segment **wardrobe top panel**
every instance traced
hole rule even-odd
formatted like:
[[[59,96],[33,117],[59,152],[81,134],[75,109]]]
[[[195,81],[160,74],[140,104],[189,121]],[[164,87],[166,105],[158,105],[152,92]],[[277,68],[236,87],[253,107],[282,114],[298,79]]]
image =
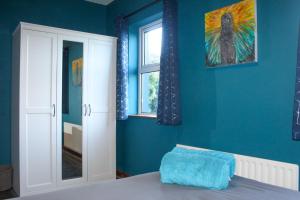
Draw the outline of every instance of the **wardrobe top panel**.
[[[83,37],[91,39],[104,40],[117,40],[117,38],[115,37],[108,36],[104,35],[89,33],[85,32],[77,31],[66,29],[53,27],[35,24],[23,22],[20,22],[18,26],[14,32],[13,31],[13,36],[19,30],[25,29],[30,30],[37,31],[41,31],[58,34],[64,35],[68,35],[75,36]]]

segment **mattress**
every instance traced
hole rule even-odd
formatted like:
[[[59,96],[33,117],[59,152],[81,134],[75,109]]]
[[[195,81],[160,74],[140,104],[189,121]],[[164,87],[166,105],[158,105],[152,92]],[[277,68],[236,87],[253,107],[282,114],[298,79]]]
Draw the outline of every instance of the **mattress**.
[[[150,173],[112,181],[105,181],[86,186],[77,187],[33,196],[29,196],[21,198],[15,198],[21,200],[300,200],[300,193],[298,192],[278,187],[265,184],[255,181],[235,176],[230,183],[228,189],[220,191],[210,190],[202,188],[191,187],[167,184],[160,183],[160,176],[158,172]]]

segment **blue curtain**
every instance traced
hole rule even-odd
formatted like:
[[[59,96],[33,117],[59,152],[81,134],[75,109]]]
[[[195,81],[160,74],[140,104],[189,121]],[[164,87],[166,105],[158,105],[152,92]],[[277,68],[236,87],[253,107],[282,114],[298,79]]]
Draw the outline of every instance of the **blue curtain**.
[[[160,73],[159,90],[158,99],[157,120],[158,124],[165,125],[177,125],[181,124],[180,102],[179,89],[178,59],[177,36],[177,0],[163,0],[163,31],[162,48],[160,66]]]
[[[297,58],[298,56],[296,71],[296,76],[295,93],[294,101],[293,126],[292,132],[293,134],[293,139],[296,140],[300,140],[300,25],[299,28],[299,34],[298,45],[298,49]]]
[[[116,93],[117,120],[124,120],[128,118],[128,21],[122,17],[118,17],[116,21],[116,28],[118,40],[117,45],[117,72]]]

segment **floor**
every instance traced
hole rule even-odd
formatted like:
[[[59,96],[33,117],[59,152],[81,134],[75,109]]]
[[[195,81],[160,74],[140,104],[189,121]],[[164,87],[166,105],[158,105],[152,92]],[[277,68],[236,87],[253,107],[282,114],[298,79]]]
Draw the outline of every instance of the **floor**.
[[[0,192],[0,200],[5,199],[7,199],[17,197],[17,195],[12,189],[10,190]]]
[[[63,156],[62,154],[63,160],[63,164],[62,162],[63,168],[63,179],[68,179],[72,178],[81,177],[82,175],[82,163],[81,158],[65,150],[63,150]],[[12,198],[17,197],[17,195],[11,188],[11,190],[0,192],[0,200]],[[125,173],[118,171],[117,172],[117,177],[118,179],[127,177],[129,176]]]
[[[82,177],[82,161],[81,157],[78,156],[64,149],[63,148],[62,159],[62,176],[63,180],[69,179]]]

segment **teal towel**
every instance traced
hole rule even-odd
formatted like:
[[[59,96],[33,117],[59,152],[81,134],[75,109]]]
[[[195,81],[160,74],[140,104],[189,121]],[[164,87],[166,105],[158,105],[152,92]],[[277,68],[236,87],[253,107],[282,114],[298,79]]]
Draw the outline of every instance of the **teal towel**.
[[[201,150],[188,149],[179,147],[174,147],[176,148],[173,148],[172,152],[182,153],[199,154],[203,154],[217,158],[223,159],[224,160],[229,164],[230,170],[230,175],[231,179],[234,175],[236,166],[235,158],[232,154],[223,152],[215,151],[210,151],[212,150],[207,151]]]
[[[172,183],[190,186],[207,187],[205,188],[220,190],[227,188],[230,180],[230,169],[228,164],[225,160],[217,158],[202,154],[168,152],[170,153],[165,154],[161,162],[160,170],[161,180],[162,183]]]

